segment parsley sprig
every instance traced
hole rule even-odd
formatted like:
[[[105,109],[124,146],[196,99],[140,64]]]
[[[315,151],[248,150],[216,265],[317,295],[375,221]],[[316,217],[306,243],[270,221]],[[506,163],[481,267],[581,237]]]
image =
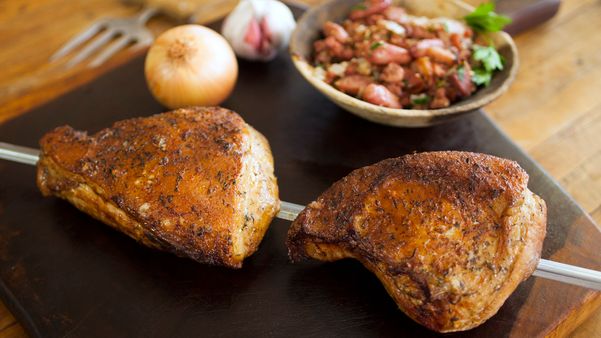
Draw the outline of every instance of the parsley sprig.
[[[496,32],[502,30],[504,26],[512,22],[511,18],[498,14],[494,12],[495,8],[495,4],[491,2],[482,4],[476,8],[473,12],[464,17],[464,18],[468,25],[478,32]]]
[[[366,4],[364,3],[359,3],[355,5],[350,9],[353,10],[366,10],[367,8]]]
[[[411,95],[411,103],[414,105],[425,105],[429,103],[430,102],[430,98],[426,93],[419,95]]]
[[[487,46],[482,46],[474,43],[473,47],[473,57],[475,61],[480,61],[486,70],[496,70],[494,69],[503,70],[503,62],[501,57],[496,50],[493,45]]]
[[[385,44],[381,41],[377,41],[371,44],[373,45],[370,46],[370,50],[374,50],[384,45]]]
[[[480,66],[473,68],[472,81],[477,85],[489,86],[494,71],[503,69],[503,59],[492,45],[488,46],[485,46],[474,44],[472,58]]]
[[[488,86],[492,78],[492,74],[497,70],[502,70],[504,61],[492,44],[488,46],[474,44],[472,58],[474,65],[471,78],[474,84]],[[488,32],[496,32],[502,30],[504,26],[512,22],[511,18],[494,13],[495,7],[493,2],[481,4],[471,13],[464,17],[466,23],[476,31],[481,33]]]

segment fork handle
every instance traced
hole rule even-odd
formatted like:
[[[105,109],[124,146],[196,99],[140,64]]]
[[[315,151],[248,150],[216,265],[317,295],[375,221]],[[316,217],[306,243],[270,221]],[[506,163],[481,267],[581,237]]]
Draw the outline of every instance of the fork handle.
[[[133,4],[142,5],[149,8],[156,8],[162,13],[179,21],[192,23],[203,24],[217,20],[228,14],[237,4],[239,0],[125,0],[126,3]]]
[[[152,17],[156,15],[159,10],[158,8],[149,6],[145,8],[141,11],[140,11],[136,18],[139,24],[143,25]]]

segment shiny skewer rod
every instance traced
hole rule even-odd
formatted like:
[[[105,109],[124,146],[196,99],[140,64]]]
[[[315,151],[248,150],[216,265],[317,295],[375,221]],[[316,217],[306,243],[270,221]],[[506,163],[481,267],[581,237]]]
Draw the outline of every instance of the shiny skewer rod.
[[[39,150],[27,147],[19,146],[6,143],[0,141],[0,159],[3,159],[15,162],[32,165],[36,165],[38,161],[39,157]]]
[[[535,276],[601,291],[601,272],[593,270],[556,262],[544,259],[540,259],[539,263],[533,275]],[[31,165],[36,165],[39,158],[39,150],[31,148],[0,142],[0,159]],[[304,206],[288,202],[282,201],[280,210],[276,217],[289,221],[293,221],[304,208]]]

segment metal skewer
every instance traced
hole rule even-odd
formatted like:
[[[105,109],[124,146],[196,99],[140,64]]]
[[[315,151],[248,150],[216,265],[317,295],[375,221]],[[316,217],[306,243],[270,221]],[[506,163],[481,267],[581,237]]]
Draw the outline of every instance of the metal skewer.
[[[39,150],[27,147],[19,146],[6,143],[0,141],[0,159],[3,159],[15,162],[32,165],[36,165],[38,161],[39,157]]]
[[[540,259],[539,263],[533,275],[535,276],[601,291],[601,272],[593,270],[556,262],[544,259]],[[36,165],[39,158],[39,150],[31,148],[0,142],[0,159],[3,159],[15,162],[32,165]],[[304,208],[304,206],[288,202],[282,201],[280,210],[276,217],[289,221],[293,221]]]

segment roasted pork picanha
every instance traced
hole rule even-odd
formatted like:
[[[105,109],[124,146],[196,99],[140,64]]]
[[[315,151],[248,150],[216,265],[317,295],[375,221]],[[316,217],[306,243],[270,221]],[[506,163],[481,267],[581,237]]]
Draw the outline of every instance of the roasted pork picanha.
[[[486,155],[462,152],[430,152],[390,159],[357,170],[336,183],[305,209],[294,222],[288,233],[289,256],[294,262],[308,257],[324,261],[333,261],[345,258],[355,258],[376,275],[402,311],[419,323],[435,331],[446,332],[465,330],[475,327],[494,315],[520,282],[529,277],[537,266],[546,229],[546,206],[543,200],[527,189],[528,174],[515,162]]]
[[[244,259],[256,251],[272,219],[279,209],[278,189],[274,173],[273,160],[267,140],[234,112],[220,108],[188,108],[148,117],[124,120],[91,136],[67,126],[56,128],[41,139],[41,155],[38,163],[37,182],[42,193],[66,199],[83,211],[150,247],[161,249],[205,263],[238,268]]]

